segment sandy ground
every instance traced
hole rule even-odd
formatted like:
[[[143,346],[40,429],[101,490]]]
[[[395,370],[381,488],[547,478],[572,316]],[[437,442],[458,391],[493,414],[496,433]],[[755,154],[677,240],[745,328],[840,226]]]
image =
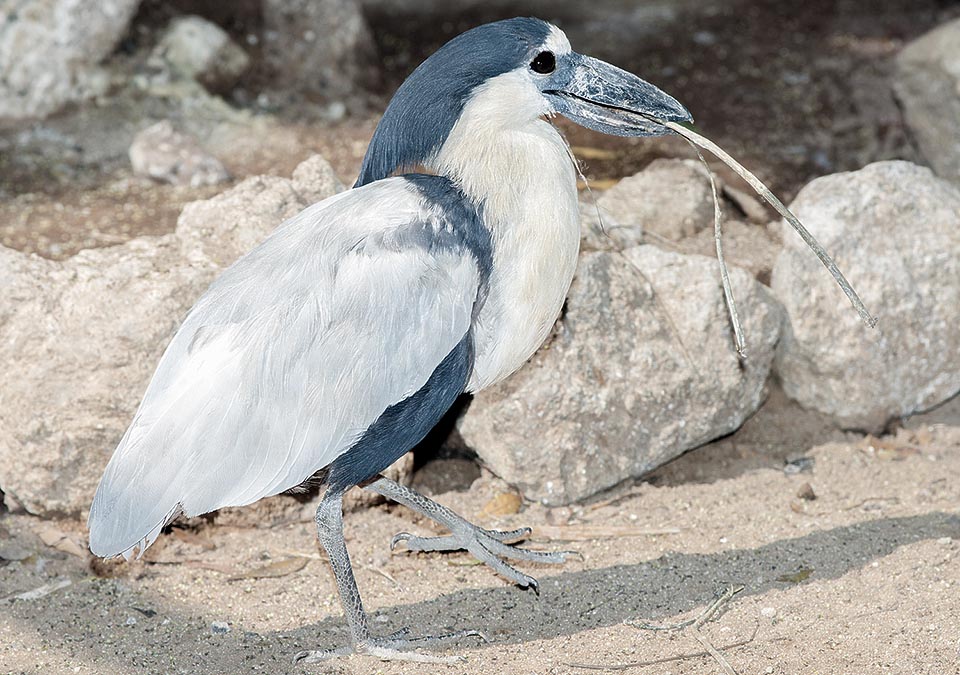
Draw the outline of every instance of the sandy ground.
[[[292,665],[297,650],[340,646],[348,639],[332,576],[314,540],[310,506],[286,498],[286,516],[246,528],[238,516],[164,535],[144,561],[103,568],[76,554],[85,534],[77,523],[48,524],[26,515],[6,513],[0,525],[0,631],[0,673],[468,673],[473,674],[622,672],[667,674],[724,672],[697,639],[702,637],[722,652],[736,673],[913,674],[947,675],[960,672],[960,399],[880,439],[815,428],[815,416],[795,414],[776,391],[769,404],[736,435],[683,456],[651,477],[582,507],[549,509],[525,503],[519,513],[492,517],[508,488],[485,473],[466,491],[441,493],[438,499],[489,527],[533,526],[532,547],[576,550],[582,555],[561,566],[521,566],[541,580],[540,595],[511,586],[465,554],[391,554],[388,539],[396,531],[433,532],[431,524],[400,507],[382,505],[348,513],[345,533],[375,632],[386,634],[407,626],[415,634],[434,634],[464,628],[482,629],[491,639],[487,645],[470,638],[431,652],[465,657],[453,666],[394,663],[357,655],[320,665]],[[673,623],[698,616],[725,588],[744,587],[712,622],[678,631],[646,631],[625,622]],[[778,419],[799,419],[803,431],[770,434]],[[10,598],[32,590],[64,586],[39,599]],[[802,439],[827,436],[838,440],[808,447]]]
[[[838,431],[827,420],[792,405],[774,387],[767,405],[736,434],[687,454],[646,478],[586,505],[556,510],[524,503],[519,513],[494,516],[510,488],[486,473],[462,491],[440,490],[438,499],[488,527],[533,526],[532,547],[577,550],[581,555],[561,567],[520,565],[541,580],[541,595],[513,587],[464,554],[390,553],[388,541],[396,531],[435,532],[431,524],[400,507],[378,506],[348,513],[345,533],[375,632],[386,634],[407,626],[415,636],[475,627],[492,641],[465,640],[431,653],[466,658],[455,665],[414,665],[354,656],[324,665],[294,666],[297,650],[341,646],[348,638],[331,573],[315,542],[311,506],[288,498],[172,530],[138,564],[91,565],[80,523],[51,523],[0,508],[0,673],[310,673],[364,675],[372,673],[555,674],[613,672],[671,675],[725,672],[700,640],[714,644],[737,674],[960,674],[960,399],[912,420],[889,437],[874,439]],[[893,56],[904,42],[957,12],[957,7],[934,0],[891,0],[880,12],[873,3],[819,0],[811,6],[771,1],[752,3],[745,17],[742,4],[632,40],[600,40],[591,51],[666,85],[696,112],[704,130],[789,197],[810,177],[891,156],[912,156],[886,82]],[[116,244],[138,235],[169,233],[183,204],[219,190],[160,186],[130,176],[123,143],[106,152],[119,121],[143,123],[131,110],[68,113],[25,134],[0,134],[0,244],[64,259],[81,248]],[[267,131],[205,138],[238,179],[258,173],[288,175],[297,162],[319,151],[346,181],[352,180],[377,117],[371,113],[335,125],[279,120]],[[683,142],[612,139],[567,127],[572,145],[593,149],[584,170],[599,188],[661,156],[686,156]],[[744,586],[712,622],[678,631],[646,631],[625,622],[668,624],[698,617],[720,591]],[[399,62],[396,77],[434,46],[386,16],[407,40],[385,55]],[[428,463],[417,476],[418,485],[453,484],[466,463]],[[80,152],[32,142],[33,136],[87,140]],[[456,23],[421,22],[438,40],[459,29]],[[788,48],[768,35],[770,25],[793,37]]]

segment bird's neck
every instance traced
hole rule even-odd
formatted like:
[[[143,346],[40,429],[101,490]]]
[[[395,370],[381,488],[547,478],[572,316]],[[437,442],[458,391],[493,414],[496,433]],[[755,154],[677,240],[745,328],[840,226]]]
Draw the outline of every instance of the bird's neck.
[[[476,391],[499,381],[521,366],[546,339],[561,309],[575,269],[579,245],[579,222],[575,170],[565,141],[554,127],[538,117],[522,125],[503,124],[495,115],[463,115],[436,156],[433,170],[453,180],[481,209],[485,223],[492,233],[494,265],[488,297],[475,326],[476,362],[469,389]]]

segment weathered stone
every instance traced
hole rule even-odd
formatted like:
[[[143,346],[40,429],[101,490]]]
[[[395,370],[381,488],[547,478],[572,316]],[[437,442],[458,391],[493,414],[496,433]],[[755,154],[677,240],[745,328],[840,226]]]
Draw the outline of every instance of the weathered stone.
[[[597,203],[588,197],[586,201],[581,201],[579,206],[581,219],[581,251],[620,251],[643,243],[643,227],[638,225],[621,225],[611,214],[603,212]]]
[[[695,234],[702,229],[712,226],[714,214],[713,199],[709,178],[701,165],[693,160],[657,159],[637,174],[623,179],[599,197],[597,201],[602,213],[611,217],[620,227],[649,232],[671,241],[676,241]]]
[[[214,185],[229,180],[230,176],[221,162],[202,149],[195,138],[176,131],[170,121],[164,120],[145,129],[136,135],[129,149],[129,155],[133,170],[137,174],[168,183],[193,186]]]
[[[782,319],[782,312],[770,293],[743,270],[731,268],[731,277],[748,343],[749,358],[742,366],[736,356],[715,260],[666,252],[652,246],[639,246],[620,252],[590,252],[583,254],[568,300],[566,313],[558,323],[553,338],[523,369],[493,389],[479,393],[459,423],[461,435],[492,471],[520,489],[526,497],[556,505],[582,499],[645,472],[694,447],[735,430],[760,405]]]
[[[293,90],[305,95],[327,99],[340,98],[354,94],[358,83],[362,85],[374,77],[375,70],[370,67],[374,61],[375,49],[371,33],[355,0],[263,0],[264,50],[266,61],[272,75],[271,82],[278,90]]]
[[[170,24],[151,55],[150,64],[166,69],[171,76],[196,80],[212,91],[216,92],[229,90],[246,70],[251,62],[244,50],[230,39],[229,35],[217,25],[200,17],[191,15],[174,18]]]
[[[191,304],[211,280],[213,270],[183,264],[174,235],[137,239],[121,246],[86,250],[60,264],[0,247],[0,282],[6,291],[0,302],[0,361],[3,365],[4,385],[0,390],[0,425],[8,432],[0,446],[0,486],[31,512],[44,515],[76,515],[87,507],[105,464],[126,427],[168,339]]]
[[[97,95],[105,91],[110,78],[96,66],[111,52],[123,36],[140,0],[99,0],[95,2],[79,2],[75,0],[23,0],[19,2],[4,2],[0,7],[0,120],[41,118],[57,110],[66,103]]]
[[[867,305],[880,318],[877,330],[865,328],[831,277],[797,236],[789,233],[773,270],[772,288],[784,305],[789,319],[777,356],[776,368],[787,394],[803,405],[830,414],[843,426],[879,432],[891,419],[935,406],[960,390],[960,191],[925,168],[905,162],[880,162],[857,171],[818,178],[803,188],[791,207],[834,258]]]
[[[248,178],[233,188],[210,199],[187,204],[179,216],[176,232],[182,242],[185,257],[189,260],[210,260],[220,267],[226,267],[252,248],[281,222],[308,206],[344,189],[330,166],[321,156],[315,155],[299,165],[294,172],[292,180],[270,176],[260,176]]]
[[[79,515],[88,507],[103,469],[130,420],[163,350],[185,313],[222,267],[227,266],[295,211],[333,192],[323,160],[314,158],[299,166],[294,179],[254,179],[213,201],[214,209],[202,202],[191,205],[191,225],[172,235],[139,238],[119,246],[84,251],[60,263],[0,247],[0,367],[5,377],[0,391],[0,488],[31,512],[42,515]],[[270,187],[253,196],[239,189],[246,185],[257,185],[260,180]],[[205,233],[215,245],[208,249],[201,240]]]
[[[723,224],[723,246],[725,259],[728,265],[740,267],[748,271],[762,283],[769,284],[772,269],[782,245],[778,226],[774,224],[764,224],[748,223],[737,220],[726,220]],[[694,236],[684,240],[677,246],[681,252],[697,254],[716,258],[716,247],[713,227],[701,231]]]
[[[906,122],[924,158],[939,176],[960,184],[960,18],[933,30],[909,44],[898,56],[894,87],[903,109]]]

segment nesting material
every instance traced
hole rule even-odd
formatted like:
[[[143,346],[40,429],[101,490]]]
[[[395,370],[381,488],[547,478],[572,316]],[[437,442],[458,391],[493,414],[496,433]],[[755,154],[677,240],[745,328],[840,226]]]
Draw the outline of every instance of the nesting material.
[[[705,149],[722,161],[739,175],[768,203],[787,221],[813,251],[835,279],[866,325],[873,328],[878,320],[868,311],[863,302],[826,251],[792,212],[753,174],[746,169],[715,143],[678,123],[666,121],[662,124],[684,138],[693,145],[710,176],[713,189],[715,205],[715,236],[717,253],[720,266],[724,292],[735,336],[737,350],[742,359],[746,357],[745,343],[742,333],[723,255],[721,236],[721,214],[715,181],[699,149]]]

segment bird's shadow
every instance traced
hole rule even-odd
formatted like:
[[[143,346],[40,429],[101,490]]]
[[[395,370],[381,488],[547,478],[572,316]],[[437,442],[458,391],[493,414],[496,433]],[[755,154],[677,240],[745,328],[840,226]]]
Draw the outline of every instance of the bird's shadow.
[[[569,635],[589,629],[617,624],[629,619],[656,619],[675,615],[708,603],[725,584],[743,584],[743,595],[758,594],[799,583],[816,580],[834,579],[895,551],[899,547],[924,540],[960,536],[960,515],[937,512],[916,516],[881,519],[815,532],[796,538],[777,541],[755,548],[742,548],[704,554],[668,553],[647,562],[565,573],[542,579],[540,596],[512,587],[461,590],[429,601],[395,606],[376,613],[373,626],[384,634],[406,627],[423,634],[437,634],[468,628],[482,630],[496,643],[518,643]],[[281,641],[287,648],[294,644],[306,649],[343,644],[348,635],[342,618],[338,616],[295,630],[274,632],[264,635]],[[435,555],[423,562],[437,564]]]

